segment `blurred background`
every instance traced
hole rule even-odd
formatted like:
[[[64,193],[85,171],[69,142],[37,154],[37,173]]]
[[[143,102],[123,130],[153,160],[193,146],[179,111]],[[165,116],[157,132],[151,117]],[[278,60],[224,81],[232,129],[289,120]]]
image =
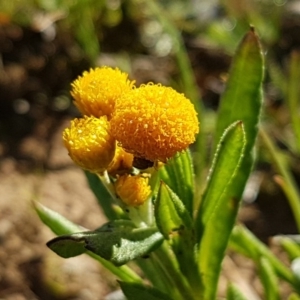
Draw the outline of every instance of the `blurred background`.
[[[36,199],[82,226],[94,229],[106,221],[91,192],[87,186],[83,172],[73,165],[62,145],[61,133],[72,118],[79,116],[70,96],[70,82],[90,67],[105,65],[121,68],[140,84],[151,81],[170,86],[199,102],[202,108],[201,132],[206,136],[208,150],[204,161],[209,161],[210,133],[213,132],[220,95],[224,89],[232,56],[240,40],[252,24],[260,37],[265,56],[266,68],[264,87],[264,110],[262,114],[262,122],[286,159],[297,183],[300,178],[300,140],[293,125],[288,99],[291,85],[297,90],[293,93],[300,96],[300,89],[288,79],[300,78],[300,1],[295,0],[83,0],[0,0],[0,299],[10,300],[37,299],[102,299],[117,286],[114,278],[90,258],[83,256],[66,260],[61,259],[47,249],[45,243],[54,236],[38,219],[32,208],[31,201]],[[274,181],[273,176],[276,172],[265,149],[258,142],[257,163],[245,192],[243,205],[239,217],[260,239],[267,243],[270,237],[279,234],[292,234],[297,232],[292,212],[284,195]],[[253,271],[247,262],[235,261],[236,270],[253,279]],[[293,117],[300,118],[296,110]]]

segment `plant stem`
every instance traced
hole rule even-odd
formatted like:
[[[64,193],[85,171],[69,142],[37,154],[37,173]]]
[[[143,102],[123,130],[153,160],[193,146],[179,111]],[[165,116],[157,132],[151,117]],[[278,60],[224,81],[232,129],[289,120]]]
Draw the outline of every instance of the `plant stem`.
[[[140,268],[143,272],[146,278],[151,282],[153,286],[162,291],[166,291],[171,292],[172,288],[169,283],[169,281],[167,281],[165,277],[159,276],[157,275],[161,273],[161,269],[157,264],[154,259],[149,258],[151,259],[139,258],[136,262]]]
[[[192,290],[188,282],[184,276],[180,271],[177,263],[172,257],[173,254],[168,247],[167,242],[164,242],[160,248],[155,252],[156,258],[159,263],[164,271],[165,274],[169,279],[172,283],[173,290],[176,286],[176,294],[179,290],[180,295],[177,295],[174,299],[200,299],[194,295]]]
[[[132,269],[127,266],[116,267],[110,262],[104,259],[90,251],[85,252],[94,259],[98,261],[98,262],[112,273],[117,276],[120,280],[128,282],[134,282],[138,283],[138,282],[142,283],[142,280],[140,276],[135,273]]]
[[[281,153],[276,148],[274,144],[267,134],[264,129],[260,128],[259,134],[265,146],[268,150],[275,165],[278,171],[283,178],[282,184],[280,184],[288,200],[293,213],[298,230],[300,233],[300,193],[296,183],[289,169],[286,164],[281,157]]]
[[[300,95],[299,97],[300,89],[299,85],[300,73],[300,51],[293,51],[290,56],[289,73],[289,78],[288,78],[286,94],[287,102],[290,113],[291,118],[291,122],[295,136],[297,153],[300,153],[300,124],[299,113]]]

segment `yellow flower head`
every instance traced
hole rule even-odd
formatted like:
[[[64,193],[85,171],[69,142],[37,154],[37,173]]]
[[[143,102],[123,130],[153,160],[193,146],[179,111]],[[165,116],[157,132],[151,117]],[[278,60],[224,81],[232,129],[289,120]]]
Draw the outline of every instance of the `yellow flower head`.
[[[69,153],[69,155],[75,163],[84,169],[96,173],[101,173],[106,170],[113,159],[115,153],[116,145],[115,139],[109,134],[109,124],[106,116],[99,118],[85,116],[84,118],[76,119],[72,120],[70,128],[66,128],[63,133],[63,137],[64,143]]]
[[[132,169],[133,163],[133,156],[132,154],[127,152],[121,147],[117,146],[114,158],[113,159],[107,170],[110,175],[122,174],[123,173],[128,172]]]
[[[127,174],[119,177],[118,178],[115,184],[116,193],[120,198],[123,202],[129,206],[138,206],[143,204],[147,200],[151,193],[151,189],[148,183],[148,178],[142,177],[142,175],[134,175],[132,176]]]
[[[124,94],[117,100],[114,113],[110,122],[112,134],[122,147],[136,156],[152,161],[160,161],[164,162],[176,154],[177,152],[185,150],[195,140],[195,136],[199,131],[199,125],[196,112],[193,105],[184,95],[177,92],[169,87],[165,87],[160,85],[148,84],[132,90]]]
[[[107,67],[98,68],[92,69],[88,72],[86,71],[72,83],[72,87],[71,94],[75,99],[74,103],[83,115],[99,117],[105,115],[110,118],[115,106],[115,101],[121,95],[131,90],[134,85],[134,81],[130,81],[127,74],[120,71],[118,68],[114,69]]]

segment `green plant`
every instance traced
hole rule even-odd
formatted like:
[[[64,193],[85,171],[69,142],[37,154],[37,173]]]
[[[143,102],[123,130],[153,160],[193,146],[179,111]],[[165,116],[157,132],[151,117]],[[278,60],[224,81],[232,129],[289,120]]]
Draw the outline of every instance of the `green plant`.
[[[147,164],[147,170],[139,165],[125,172],[149,181],[152,190],[150,198],[142,205],[133,205],[130,199],[125,204],[120,202],[118,198],[127,198],[118,190],[119,176],[105,174],[99,176],[86,172],[88,181],[109,221],[94,231],[84,231],[63,217],[39,204],[34,205],[42,221],[59,236],[48,243],[49,247],[62,257],[70,257],[85,253],[91,255],[120,279],[120,286],[127,299],[214,299],[217,294],[217,288],[222,262],[228,247],[249,257],[257,264],[265,291],[266,299],[280,299],[277,284],[278,277],[285,280],[299,293],[299,279],[294,273],[274,256],[270,250],[241,225],[235,227],[236,218],[245,184],[252,169],[254,160],[253,151],[258,130],[262,100],[263,58],[258,38],[252,28],[245,36],[236,52],[227,83],[227,87],[222,97],[218,115],[215,137],[215,151],[204,193],[200,200],[195,192],[197,185],[204,184],[195,180],[190,150],[185,150],[167,159],[162,167],[154,158],[146,156],[142,162]],[[244,299],[239,290],[234,285],[229,285],[227,295],[228,299]],[[133,259],[143,272],[142,278],[126,264]],[[294,248],[299,249],[295,240],[287,239]],[[131,192],[143,189],[139,183]],[[150,285],[144,284],[143,277],[150,281]],[[199,143],[195,151],[201,151]],[[160,157],[157,161],[165,161]],[[130,183],[126,188],[131,189]],[[285,241],[285,248],[289,249]]]

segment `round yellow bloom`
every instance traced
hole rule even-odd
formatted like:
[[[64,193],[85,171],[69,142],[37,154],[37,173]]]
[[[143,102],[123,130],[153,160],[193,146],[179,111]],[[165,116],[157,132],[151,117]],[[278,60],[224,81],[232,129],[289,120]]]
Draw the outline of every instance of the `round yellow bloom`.
[[[129,206],[138,206],[143,204],[147,200],[151,193],[151,189],[148,183],[148,178],[142,177],[142,175],[136,175],[132,176],[127,174],[119,177],[115,183],[115,188],[117,194],[123,202]]]
[[[125,93],[131,90],[134,85],[134,81],[130,81],[128,78],[128,74],[121,72],[118,68],[114,69],[107,67],[98,68],[92,69],[88,72],[86,71],[72,83],[72,87],[71,94],[75,99],[74,103],[83,115],[99,117],[105,115],[110,118],[115,106],[116,99]]]
[[[72,120],[70,128],[66,128],[63,133],[63,140],[66,147],[68,149],[69,155],[75,163],[84,169],[96,173],[101,173],[106,170],[112,161],[115,153],[116,145],[115,139],[109,134],[109,124],[106,116],[99,118],[85,116],[84,118],[76,119]]]
[[[132,169],[133,163],[133,158],[134,158],[132,154],[127,152],[121,147],[117,146],[114,158],[113,159],[107,170],[110,175],[122,174],[123,173],[128,172]]]
[[[148,84],[132,90],[124,94],[117,100],[114,113],[110,122],[112,134],[122,147],[127,151],[132,153],[136,156],[152,161],[160,161],[164,162],[176,154],[177,152],[185,150],[189,145],[195,141],[195,136],[199,131],[199,125],[196,112],[193,105],[184,95],[177,92],[169,87],[165,87],[160,85]]]

